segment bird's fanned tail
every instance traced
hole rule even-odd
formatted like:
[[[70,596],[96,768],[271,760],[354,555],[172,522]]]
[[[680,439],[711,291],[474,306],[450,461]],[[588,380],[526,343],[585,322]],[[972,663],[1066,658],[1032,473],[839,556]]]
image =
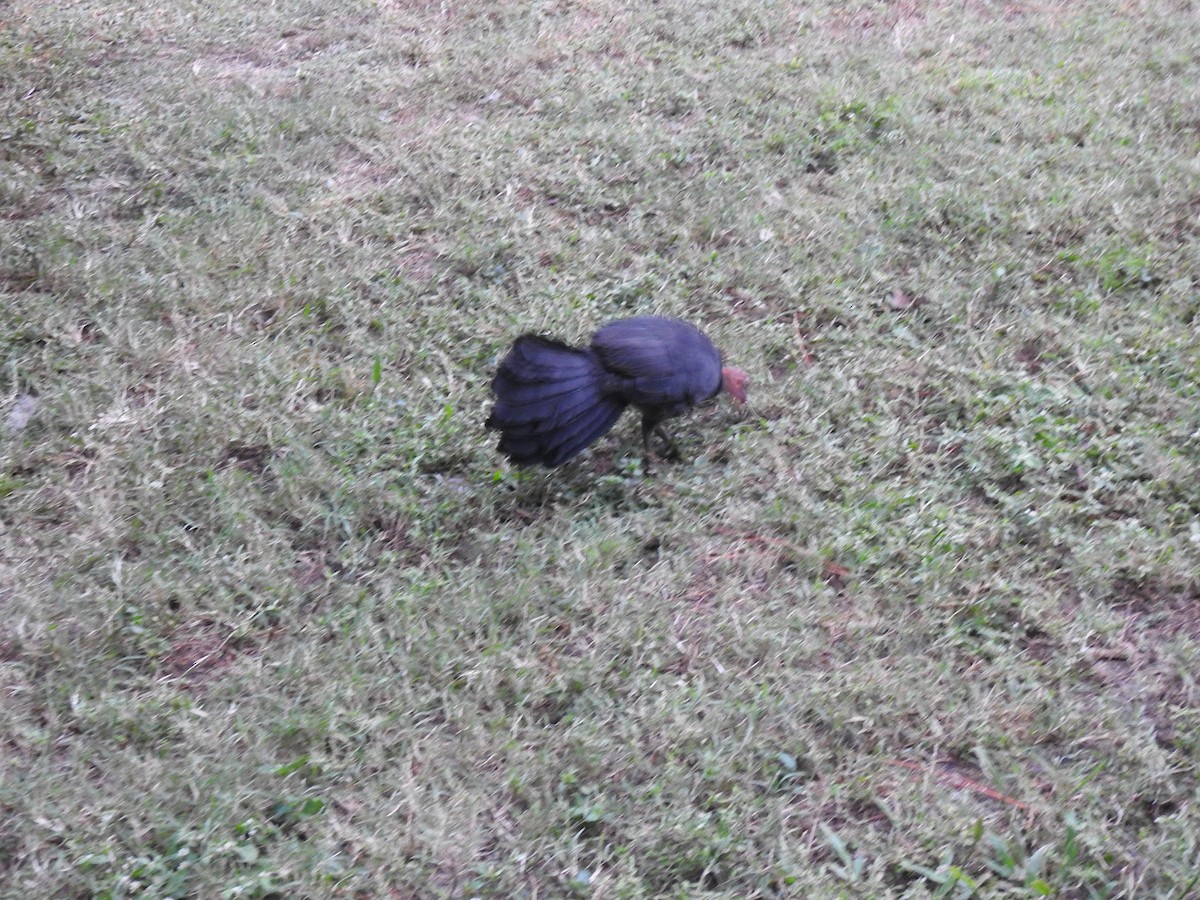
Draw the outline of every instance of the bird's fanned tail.
[[[497,400],[485,427],[500,432],[499,450],[516,463],[526,465],[536,463],[554,467],[573,457],[611,428],[626,406],[626,401],[604,394],[605,372],[593,352],[534,335],[519,337],[501,364],[492,385]]]

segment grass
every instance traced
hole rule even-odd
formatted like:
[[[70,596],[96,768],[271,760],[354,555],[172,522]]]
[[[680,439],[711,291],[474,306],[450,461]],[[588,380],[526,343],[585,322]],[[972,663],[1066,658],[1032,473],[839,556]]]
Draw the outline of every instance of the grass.
[[[1200,377],[1200,41],[1186,3],[683,4],[319,3],[17,3],[0,10],[0,736],[0,885],[9,897],[1190,897],[1199,889]],[[706,409],[675,427],[685,459],[646,476],[630,422],[560,472],[511,471],[482,429],[493,363],[515,334],[533,329],[580,341],[608,318],[651,310],[697,321],[753,379],[750,407]]]

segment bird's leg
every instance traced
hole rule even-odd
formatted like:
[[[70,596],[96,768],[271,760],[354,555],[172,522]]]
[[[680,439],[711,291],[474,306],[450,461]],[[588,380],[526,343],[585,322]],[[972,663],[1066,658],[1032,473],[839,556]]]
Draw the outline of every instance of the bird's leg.
[[[652,454],[651,454],[649,438],[652,431],[657,427],[656,422],[647,416],[643,415],[641,428],[643,448],[643,457],[644,461],[643,466],[647,474],[650,474]]]
[[[650,437],[653,432],[664,442],[665,450],[663,457],[676,461],[680,459],[680,454],[663,427],[660,418],[643,414],[642,427],[642,438],[646,472],[650,474],[650,466],[654,457],[650,445]]]

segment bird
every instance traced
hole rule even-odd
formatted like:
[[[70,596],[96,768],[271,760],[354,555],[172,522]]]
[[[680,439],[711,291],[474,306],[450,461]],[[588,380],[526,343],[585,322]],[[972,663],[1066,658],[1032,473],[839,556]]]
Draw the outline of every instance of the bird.
[[[721,353],[697,327],[679,319],[656,316],[638,316],[612,321],[596,331],[585,348],[533,333],[520,335],[499,365],[491,385],[495,401],[484,428],[500,432],[498,450],[519,466],[557,467],[570,460],[607,432],[630,405],[642,413],[642,445],[648,455],[650,435],[657,432],[673,454],[674,448],[660,423],[726,391],[739,406],[746,401],[747,375],[741,368],[723,367]]]

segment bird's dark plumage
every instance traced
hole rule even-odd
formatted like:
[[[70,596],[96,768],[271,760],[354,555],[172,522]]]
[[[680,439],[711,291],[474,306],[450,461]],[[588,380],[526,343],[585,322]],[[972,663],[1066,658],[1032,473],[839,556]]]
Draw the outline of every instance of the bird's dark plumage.
[[[518,464],[557,466],[569,460],[610,429],[628,405],[641,410],[644,443],[663,420],[678,415],[725,389],[741,403],[745,398],[745,375],[740,369],[722,369],[720,354],[706,336],[689,323],[669,318],[644,316],[615,321],[598,330],[587,348],[574,347],[548,338],[530,334],[519,337],[500,365],[491,387],[497,399],[485,427],[500,432],[499,450]]]

